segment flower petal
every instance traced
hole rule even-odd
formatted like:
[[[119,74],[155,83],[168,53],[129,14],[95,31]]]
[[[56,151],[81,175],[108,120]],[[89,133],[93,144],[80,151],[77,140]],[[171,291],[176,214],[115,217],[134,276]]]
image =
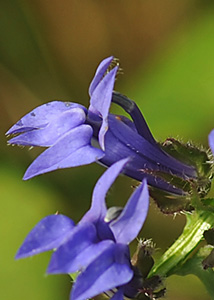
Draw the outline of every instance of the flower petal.
[[[90,85],[89,90],[89,95],[91,96],[97,86],[101,80],[104,76],[104,75],[107,71],[107,70],[111,63],[114,57],[112,56],[110,56],[102,61],[99,65],[97,69],[94,77]]]
[[[44,218],[36,225],[28,235],[19,250],[16,256],[16,259],[22,258],[30,256],[56,248],[63,242],[66,237],[70,234],[74,227],[74,222],[66,216],[58,214],[60,215],[51,215]]]
[[[147,185],[145,179],[142,184],[136,189],[127,203],[123,211],[117,220],[109,224],[114,234],[117,243],[129,244],[138,234],[141,229],[146,218],[149,206],[149,194]]]
[[[90,210],[88,211],[82,219],[81,222],[88,221],[94,221],[100,219],[104,219],[107,211],[106,207],[105,198],[108,191],[111,186],[123,168],[127,163],[129,159],[127,158],[119,161],[112,165],[100,178],[97,182],[95,187],[93,191],[92,202]]]
[[[104,150],[104,138],[105,134],[108,129],[108,115],[111,103],[113,89],[114,87],[115,78],[117,73],[118,67],[115,67],[102,79],[93,92],[91,96],[90,103],[89,112],[90,112],[101,115],[102,117],[102,124],[99,133],[99,143],[102,149]]]
[[[182,178],[186,178],[188,176],[194,179],[196,175],[195,168],[184,164],[163,152],[159,147],[155,147],[129,127],[116,116],[109,114],[109,129],[105,137],[105,156],[99,161],[108,167],[115,162],[126,157],[131,157],[130,163],[124,169],[124,174],[140,181],[144,178],[148,178],[148,184],[177,194],[181,194],[184,192],[151,173],[154,171],[159,171],[167,173],[171,173]]]
[[[62,113],[72,109],[75,108],[80,108],[84,110],[86,113],[86,109],[81,105],[76,103],[68,102],[57,101],[54,101],[47,103],[40,106],[36,108],[22,118],[14,125],[7,131],[6,135],[15,134],[30,131],[30,130],[43,128],[50,122],[54,121],[57,116]]]
[[[127,97],[126,96],[114,91],[113,93],[112,102],[116,103],[122,107],[132,118],[134,122],[136,128],[139,134],[152,144],[156,146],[157,144],[153,136],[152,135],[150,130],[141,112],[135,102],[130,99]]]
[[[77,166],[91,163],[99,159],[103,156],[103,152],[99,149],[90,146],[90,142],[92,134],[92,128],[88,125],[83,124],[73,129],[67,133],[51,147],[46,150],[38,157],[34,161],[27,170],[23,178],[25,180],[33,177],[37,175],[52,171],[61,168],[65,168]]]
[[[208,140],[209,138],[209,144],[213,154],[214,156],[214,130],[212,130],[209,135]]]
[[[71,300],[83,300],[91,298],[103,292],[113,288],[117,287],[126,283],[130,281],[133,275],[133,271],[132,271],[128,257],[125,255],[127,254],[123,245],[113,244],[101,254],[78,276],[77,280],[74,285],[71,294]]]
[[[85,224],[79,225],[73,230],[71,235],[66,242],[61,245],[53,254],[47,271],[49,273],[55,274],[60,273],[73,273],[87,267],[89,263],[90,263],[102,252],[114,242],[110,240],[99,242],[98,240],[95,226],[91,223],[83,223]]]
[[[69,131],[74,128],[84,123],[86,116],[84,110],[80,108],[72,108],[72,109],[65,111],[58,115],[52,120],[44,127],[40,129],[36,128],[21,134],[13,138],[8,141],[9,144],[27,145],[34,146],[41,146],[46,147],[51,146],[60,138]]]

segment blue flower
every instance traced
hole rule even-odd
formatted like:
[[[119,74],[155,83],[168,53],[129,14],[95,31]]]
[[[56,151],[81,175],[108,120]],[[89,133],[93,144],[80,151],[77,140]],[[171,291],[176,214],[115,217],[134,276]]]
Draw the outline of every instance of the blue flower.
[[[50,274],[80,272],[74,285],[71,294],[71,300],[82,300],[90,298],[118,287],[118,291],[112,298],[123,299],[123,294],[126,290],[130,292],[129,285],[133,278],[134,272],[130,260],[130,255],[128,245],[138,234],[141,229],[147,215],[149,203],[149,196],[147,186],[145,181],[136,189],[119,215],[109,219],[109,212],[106,207],[105,198],[107,192],[118,175],[128,162],[128,159],[123,159],[110,167],[97,182],[93,192],[91,207],[76,226],[70,218],[60,214],[51,215],[44,218],[31,231],[17,253],[16,258],[22,258],[34,255],[49,250],[54,249],[47,271]],[[136,284],[135,294],[138,292]]]
[[[67,102],[54,101],[38,107],[26,115],[11,128],[7,133],[8,135],[15,134],[16,136],[9,140],[9,144],[49,147],[42,154],[37,157],[27,170],[23,179],[28,179],[34,176],[61,168],[65,168],[88,164],[94,162],[98,162],[108,167],[119,160],[128,157],[132,158],[126,166],[124,172],[127,175],[137,180],[142,181],[145,177],[149,185],[174,195],[186,195],[185,187],[187,181],[196,181],[198,175],[195,166],[189,164],[184,161],[176,159],[165,151],[154,139],[146,123],[144,118],[136,104],[125,96],[113,91],[115,79],[118,69],[118,65],[111,67],[114,62],[113,56],[105,59],[101,62],[89,87],[90,105],[88,109],[79,104]],[[122,107],[131,116],[132,121],[124,116],[116,115],[109,113],[111,102],[114,102]]]

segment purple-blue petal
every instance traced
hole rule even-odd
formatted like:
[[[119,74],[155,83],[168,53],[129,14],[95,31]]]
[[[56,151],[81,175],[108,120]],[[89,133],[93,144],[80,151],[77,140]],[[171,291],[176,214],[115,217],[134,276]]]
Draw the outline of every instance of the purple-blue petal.
[[[92,202],[90,210],[88,211],[82,219],[81,222],[88,221],[94,221],[100,219],[104,219],[105,216],[107,211],[106,207],[105,198],[108,191],[115,180],[124,167],[127,163],[129,159],[127,158],[117,162],[114,164],[108,169],[105,172],[100,178],[97,182],[93,191]]]
[[[126,248],[120,247],[122,245],[112,244],[89,265],[78,277],[73,287],[71,294],[71,300],[84,300],[95,296],[103,292],[117,287],[126,283],[130,281],[133,275],[133,272],[130,266],[129,258],[126,255],[126,251],[122,251]]]
[[[150,130],[140,110],[134,101],[133,101],[127,97],[126,96],[114,91],[113,94],[112,101],[122,107],[131,117],[134,122],[137,132],[149,142],[154,145],[156,146],[157,143],[152,135]]]
[[[101,80],[104,76],[113,59],[113,56],[110,56],[102,61],[99,65],[97,69],[94,77],[90,85],[89,90],[89,95],[91,96],[97,86]]]
[[[74,108],[78,108],[83,109],[86,114],[86,109],[81,105],[76,103],[68,102],[57,101],[53,101],[48,103],[47,103],[40,106],[36,108],[22,118],[14,125],[7,131],[6,135],[14,134],[24,132],[26,132],[30,130],[43,128],[50,122],[54,121],[57,116],[62,113],[72,109]]]
[[[71,130],[67,133],[60,139],[51,147],[46,150],[38,157],[32,163],[27,170],[23,178],[25,180],[33,177],[37,175],[52,171],[58,169],[78,166],[91,163],[96,161],[101,158],[105,154],[99,149],[95,148],[90,145],[91,141],[91,137],[93,132],[91,127],[83,124]]]
[[[109,226],[109,225],[104,219],[100,219],[100,220],[96,222],[97,234],[99,239],[102,240],[111,240],[115,242],[115,238],[112,231]]]
[[[127,132],[128,137],[134,134],[136,139],[142,139],[142,137],[137,134],[135,129],[131,123],[124,119],[125,117],[116,116],[111,114],[109,116],[109,120],[116,119],[117,121],[116,127],[111,126],[109,128],[105,136],[105,155],[101,158],[99,162],[104,165],[108,167],[120,160],[128,157],[131,159],[124,168],[123,173],[126,175],[139,181],[142,181],[145,177],[149,185],[180,195],[184,192],[169,183],[149,172],[150,171],[156,171],[160,170],[164,172],[172,172],[166,165],[162,165],[157,161],[152,161],[148,156],[144,155],[144,151],[149,143],[145,141],[144,147],[138,148],[136,149],[134,145],[130,144],[128,139],[124,139],[118,135],[118,129],[117,127],[124,126],[123,130]],[[93,128],[94,132],[94,139],[97,143],[97,138],[100,125],[100,122],[93,120],[90,118],[89,122]],[[180,166],[181,170],[183,165],[181,162]],[[195,171],[192,168],[193,176]]]
[[[80,225],[78,225],[73,231],[70,237],[53,253],[47,272],[50,273],[73,273],[87,267],[90,262],[92,261],[110,245],[114,242],[110,240],[99,242],[97,235],[96,227],[91,223],[85,223]]]
[[[99,143],[103,151],[105,147],[104,142],[104,136],[108,129],[108,116],[111,103],[113,89],[114,87],[115,78],[117,73],[118,67],[116,67],[110,71],[101,81],[93,92],[91,96],[90,102],[89,111],[93,113],[98,114],[102,117],[102,124],[99,133]]]
[[[86,117],[85,113],[83,109],[77,107],[63,112],[58,115],[53,119],[44,127],[40,129],[36,128],[21,134],[13,138],[8,141],[9,144],[27,145],[34,146],[41,146],[45,147],[52,146],[59,139],[65,134],[74,128],[84,123]]]
[[[133,121],[132,121],[126,117],[121,115],[117,115],[117,118],[121,119],[121,121],[131,128],[136,134],[137,132],[137,130]]]
[[[16,255],[16,259],[22,258],[35,255],[39,253],[47,251],[58,247],[62,244],[65,239],[72,231],[74,227],[74,222],[66,216],[58,214],[60,215],[51,215],[44,218],[33,228],[26,238]]]
[[[125,206],[123,211],[117,220],[111,223],[110,222],[110,227],[116,239],[117,243],[129,244],[134,238],[136,238],[143,225],[147,215],[149,206],[149,194],[147,185],[145,179],[142,184],[136,189]]]
[[[195,178],[196,174],[195,168],[184,164],[169,155],[161,150],[158,144],[155,146],[150,143],[144,138],[131,130],[131,128],[126,125],[116,117],[114,115],[110,115],[109,120],[109,128],[117,139],[119,143],[119,141],[126,145],[128,149],[133,151],[140,156],[145,158],[148,163],[152,163],[154,165],[151,169],[156,170],[161,168],[161,165],[167,172],[169,169],[176,174],[183,176],[185,174]],[[149,165],[144,167],[149,169]]]
[[[210,133],[208,138],[210,147],[212,151],[212,152],[214,156],[214,131],[213,129]]]
[[[103,165],[109,166],[121,159],[127,157],[131,157],[130,161],[124,169],[124,174],[125,174],[137,180],[141,181],[145,178],[147,178],[148,184],[168,191],[177,194],[182,194],[183,192],[169,183],[168,183],[151,172],[159,171],[169,173],[183,177],[189,176],[191,178],[195,178],[196,174],[195,168],[184,164],[171,157],[162,151],[159,146],[155,147],[134,131],[133,131],[131,127],[126,125],[121,119],[116,116],[109,114],[109,129],[105,136],[105,156],[100,161]]]

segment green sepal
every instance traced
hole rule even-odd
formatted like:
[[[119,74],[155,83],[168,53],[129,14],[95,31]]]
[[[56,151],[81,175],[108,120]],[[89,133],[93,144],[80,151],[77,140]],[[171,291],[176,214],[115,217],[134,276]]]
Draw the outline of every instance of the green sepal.
[[[171,214],[177,212],[185,211],[189,211],[193,210],[193,206],[191,204],[191,199],[190,195],[186,194],[187,195],[180,195],[169,193],[165,191],[161,190],[151,187],[149,187],[150,195],[155,201],[158,206],[163,213],[167,214]]]
[[[169,154],[178,160],[188,165],[195,167],[198,176],[196,182],[196,187],[200,197],[206,196],[209,191],[211,187],[211,180],[213,176],[213,159],[212,154],[202,148],[198,148],[189,142],[185,144],[173,138],[169,138],[161,145],[162,149]]]
[[[179,189],[184,193],[181,195],[161,190],[152,186],[149,187],[150,191],[150,195],[155,201],[158,206],[162,212],[168,214],[181,211],[191,211],[193,208],[191,204],[191,196],[193,192],[193,188],[194,186],[192,181],[183,179],[183,178],[161,171],[154,171],[146,170],[147,173],[155,177],[160,178],[175,188]]]

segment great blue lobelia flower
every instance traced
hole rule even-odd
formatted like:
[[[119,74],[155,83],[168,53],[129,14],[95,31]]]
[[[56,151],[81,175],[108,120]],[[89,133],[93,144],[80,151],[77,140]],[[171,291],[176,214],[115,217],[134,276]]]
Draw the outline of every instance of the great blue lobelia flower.
[[[191,209],[190,198],[192,193],[192,187],[196,188],[199,193],[206,193],[210,184],[210,175],[204,178],[204,168],[207,164],[208,159],[206,155],[193,147],[189,146],[186,148],[176,140],[169,139],[162,145],[158,144],[154,139],[137,105],[127,97],[113,91],[115,79],[118,70],[118,66],[113,57],[108,57],[101,62],[89,87],[90,105],[88,109],[77,103],[54,101],[38,107],[18,121],[6,134],[16,136],[9,140],[9,144],[49,147],[34,160],[25,173],[24,179],[28,179],[40,174],[58,169],[72,167],[97,162],[109,167],[117,161],[127,157],[131,158],[124,171],[125,174],[139,181],[146,178],[150,188],[150,194],[154,197],[163,211],[170,212],[185,209]],[[126,117],[109,113],[111,102],[118,104],[131,116],[132,120]],[[194,162],[194,153],[202,157],[203,169]]]
[[[134,192],[121,212],[112,218],[112,214],[106,209],[105,197],[108,190],[118,175],[128,162],[128,159],[123,159],[111,166],[102,176],[98,181],[93,192],[91,207],[76,226],[70,218],[60,214],[51,215],[44,218],[31,231],[20,248],[16,256],[17,259],[35,255],[42,252],[54,249],[47,271],[50,274],[80,272],[74,285],[71,294],[71,300],[85,300],[107,291],[117,288],[112,299],[123,299],[123,293],[132,298],[139,290],[133,288],[133,280],[134,272],[131,264],[128,244],[136,237],[141,229],[147,215],[149,203],[149,196],[147,186],[145,179],[142,183]],[[130,281],[132,283],[129,288]]]

